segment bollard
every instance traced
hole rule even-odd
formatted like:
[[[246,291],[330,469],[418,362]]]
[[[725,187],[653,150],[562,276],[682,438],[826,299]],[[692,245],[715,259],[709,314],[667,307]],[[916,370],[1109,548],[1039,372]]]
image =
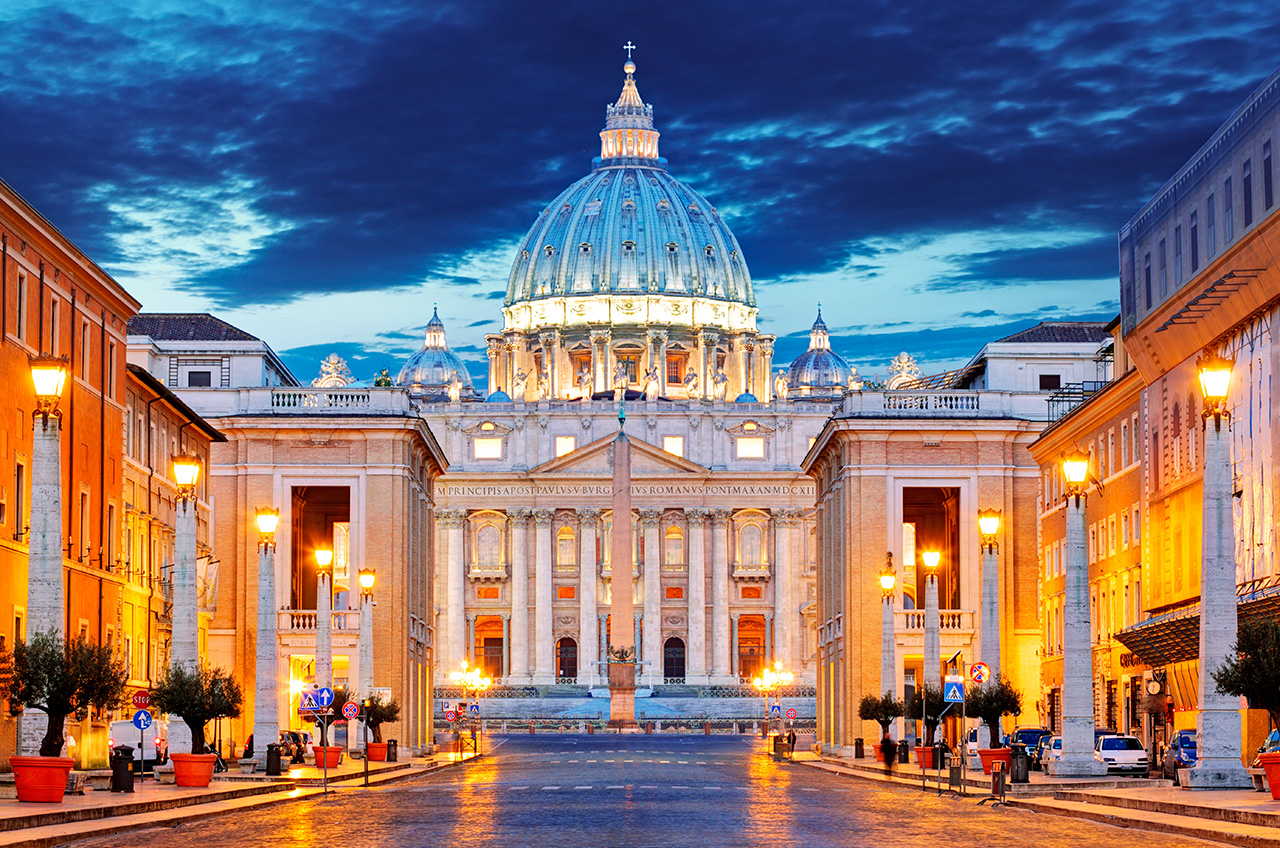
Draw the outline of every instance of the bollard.
[[[863,759],[865,755],[864,738],[855,738],[854,743],[854,759]]]
[[[532,735],[535,733],[535,727],[533,722],[531,721],[529,724],[529,734]]]
[[[594,735],[594,723],[589,721],[586,725],[586,731],[587,735]]]
[[[653,732],[654,728],[654,724],[650,721],[645,723],[645,734],[650,736]]]
[[[704,724],[704,735],[711,736],[711,723],[707,720]]]
[[[395,739],[389,739],[387,742],[387,747],[386,762],[397,762],[398,754],[398,741]]]

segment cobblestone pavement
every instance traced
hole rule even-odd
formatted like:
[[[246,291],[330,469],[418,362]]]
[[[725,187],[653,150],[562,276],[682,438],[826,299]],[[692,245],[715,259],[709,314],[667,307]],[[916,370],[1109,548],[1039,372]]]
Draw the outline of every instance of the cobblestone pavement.
[[[327,799],[289,804],[162,829],[138,831],[77,843],[81,846],[207,848],[211,845],[466,848],[473,846],[660,846],[804,848],[811,846],[981,846],[987,848],[1105,844],[1106,848],[1204,846],[1210,843],[1015,810],[978,807],[975,799],[955,799],[831,775],[798,765],[776,763],[763,755],[760,740],[740,737],[594,735],[494,737],[494,757],[383,788],[336,790]]]

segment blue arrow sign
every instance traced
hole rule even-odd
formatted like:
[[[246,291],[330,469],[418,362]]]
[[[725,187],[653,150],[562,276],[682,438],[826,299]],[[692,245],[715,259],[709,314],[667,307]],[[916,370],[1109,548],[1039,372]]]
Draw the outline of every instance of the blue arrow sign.
[[[152,715],[146,710],[138,710],[134,715],[132,721],[133,725],[139,729],[144,730],[151,726],[152,722]]]
[[[963,703],[964,699],[964,689],[963,682],[955,681],[948,681],[944,687],[944,702],[949,703]]]
[[[323,687],[315,692],[316,701],[320,707],[328,707],[333,703],[335,698],[333,690],[328,687]]]

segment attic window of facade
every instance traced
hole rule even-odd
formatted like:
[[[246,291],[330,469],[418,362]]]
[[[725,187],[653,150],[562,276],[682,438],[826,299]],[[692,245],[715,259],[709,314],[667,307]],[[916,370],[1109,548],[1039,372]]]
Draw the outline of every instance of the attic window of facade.
[[[492,422],[482,422],[480,429],[487,432],[495,430],[495,424]]]
[[[757,428],[757,424],[753,421],[748,421],[743,424],[744,431],[751,432],[755,431]]]

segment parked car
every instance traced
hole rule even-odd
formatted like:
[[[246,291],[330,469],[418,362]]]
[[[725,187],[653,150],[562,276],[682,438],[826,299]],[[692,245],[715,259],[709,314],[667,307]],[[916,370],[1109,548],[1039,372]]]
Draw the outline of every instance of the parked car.
[[[1041,746],[1040,765],[1041,769],[1045,770],[1047,765],[1052,762],[1060,759],[1062,754],[1062,741],[1061,736],[1054,736],[1048,737],[1048,741]]]
[[[1029,755],[1038,745],[1041,739],[1052,734],[1047,728],[1034,726],[1016,727],[1013,732],[1006,737],[1005,743],[1007,747],[1017,743],[1025,744]]]
[[[1050,745],[1055,737],[1050,732],[1040,737],[1035,747],[1029,748],[1030,768],[1038,770],[1043,770],[1043,765],[1049,752]]]
[[[1180,730],[1175,733],[1165,749],[1162,765],[1162,772],[1164,777],[1173,781],[1175,785],[1180,785],[1178,771],[1193,766],[1197,760],[1196,732],[1192,730]]]
[[[1141,741],[1137,737],[1124,735],[1107,735],[1096,738],[1094,760],[1105,763],[1108,774],[1127,774],[1145,777],[1149,772],[1149,761],[1147,753]]]
[[[108,734],[108,752],[118,745],[127,745],[133,748],[133,757],[135,762],[142,761],[144,770],[151,768],[156,764],[168,762],[168,724],[167,720],[157,719],[145,730],[140,730],[129,720],[111,722]]]
[[[1257,755],[1252,763],[1252,767],[1257,768],[1261,767],[1260,756],[1264,753],[1280,751],[1280,729],[1273,729],[1266,738],[1262,746],[1257,749]]]

